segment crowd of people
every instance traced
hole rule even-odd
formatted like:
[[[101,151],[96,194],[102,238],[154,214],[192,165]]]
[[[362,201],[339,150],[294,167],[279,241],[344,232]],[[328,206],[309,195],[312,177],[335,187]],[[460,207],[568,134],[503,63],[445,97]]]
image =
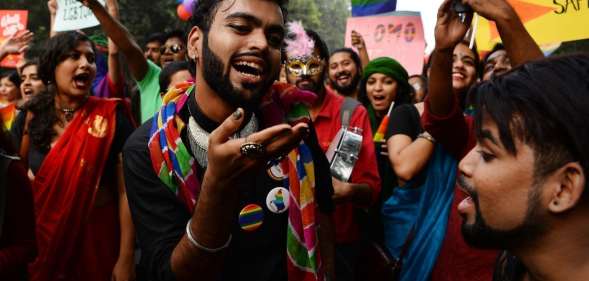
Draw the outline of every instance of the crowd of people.
[[[51,32],[39,58],[27,57],[15,70],[2,72],[0,79],[0,265],[0,280],[65,281],[73,280],[120,281],[216,280],[321,281],[325,280],[486,281],[589,281],[589,227],[586,223],[589,212],[589,134],[589,56],[582,53],[546,59],[507,0],[461,0],[473,10],[457,13],[451,0],[445,0],[439,8],[435,30],[435,48],[421,74],[411,75],[395,57],[370,58],[362,35],[352,31],[352,48],[329,49],[318,33],[287,19],[286,0],[201,0],[195,5],[189,31],[176,30],[147,36],[141,48],[137,36],[120,23],[117,0],[78,0],[95,15],[105,36],[88,36],[81,31]],[[496,23],[502,42],[482,57],[466,40],[473,12]],[[25,30],[0,43],[0,59],[11,54],[25,54],[35,35]],[[48,11],[54,21],[58,1],[48,0]]]

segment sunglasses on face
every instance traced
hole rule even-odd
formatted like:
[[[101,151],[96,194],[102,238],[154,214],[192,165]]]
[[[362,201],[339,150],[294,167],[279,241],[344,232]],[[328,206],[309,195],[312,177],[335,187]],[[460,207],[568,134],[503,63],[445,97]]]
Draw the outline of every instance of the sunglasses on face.
[[[176,54],[183,50],[183,47],[179,44],[174,44],[170,46],[164,46],[160,47],[160,53],[163,54],[168,50],[173,53]]]

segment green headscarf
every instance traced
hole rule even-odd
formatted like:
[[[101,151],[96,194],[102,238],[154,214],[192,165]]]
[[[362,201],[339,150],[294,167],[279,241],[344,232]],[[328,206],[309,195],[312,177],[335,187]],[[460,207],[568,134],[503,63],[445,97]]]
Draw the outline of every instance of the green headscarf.
[[[408,80],[409,74],[402,65],[397,61],[391,58],[387,57],[381,57],[370,61],[366,66],[363,71],[363,80],[367,80],[372,74],[377,73],[381,73],[391,77],[404,88],[409,87]]]
[[[408,74],[404,67],[397,61],[388,57],[381,57],[370,61],[363,70],[362,83],[362,87],[365,87],[365,83],[372,74],[379,73],[386,75],[394,79],[398,83],[397,96],[396,100],[398,101],[399,95],[404,95],[407,97],[402,98],[402,103],[409,102],[410,94],[410,86],[408,82]],[[377,118],[376,113],[365,96],[363,102],[366,107],[367,107],[370,120],[374,132],[377,129],[383,117]]]

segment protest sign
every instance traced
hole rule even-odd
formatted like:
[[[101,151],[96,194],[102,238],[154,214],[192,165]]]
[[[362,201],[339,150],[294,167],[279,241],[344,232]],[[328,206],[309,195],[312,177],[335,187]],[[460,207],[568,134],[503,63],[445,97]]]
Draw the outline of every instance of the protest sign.
[[[4,42],[7,38],[21,31],[26,29],[28,17],[28,11],[24,10],[0,10],[0,43]],[[22,55],[10,55],[3,59],[0,63],[0,67],[11,68],[15,68],[18,62],[22,59]]]
[[[100,24],[93,14],[91,10],[84,6],[77,0],[57,0],[58,9],[56,13],[54,26],[54,30],[59,32],[62,31],[77,30],[96,26]],[[97,0],[103,5],[105,5],[105,0]]]
[[[345,46],[351,47],[351,32],[354,30],[362,35],[370,58],[373,59],[380,57],[387,56],[395,59],[401,63],[410,74],[421,74],[423,65],[424,53],[425,48],[424,33],[420,15],[416,12],[396,12],[377,16],[357,17],[348,18],[345,39]]]
[[[541,45],[553,44],[558,42],[579,40],[589,38],[589,1],[583,0],[508,0],[524,23],[526,29],[537,43]],[[489,51],[496,43],[500,42],[499,35],[495,23],[490,22],[479,16],[479,23],[476,40],[479,51]]]

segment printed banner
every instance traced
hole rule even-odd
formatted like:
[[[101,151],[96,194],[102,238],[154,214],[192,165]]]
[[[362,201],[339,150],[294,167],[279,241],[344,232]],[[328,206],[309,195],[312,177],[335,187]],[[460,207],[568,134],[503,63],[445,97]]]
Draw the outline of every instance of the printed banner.
[[[4,42],[7,38],[21,31],[26,29],[28,17],[28,11],[24,10],[0,10],[0,43]],[[8,56],[0,62],[0,67],[11,68],[16,68],[17,64],[22,58],[22,54],[20,55],[10,55]]]
[[[99,25],[98,21],[93,14],[91,10],[82,5],[79,1],[75,0],[57,0],[58,9],[57,9],[54,26],[54,30],[59,32],[64,31],[77,30],[92,27]],[[105,0],[97,0],[103,5],[105,5]]]
[[[416,12],[396,12],[385,15],[362,17],[354,17],[348,18],[345,39],[345,46],[352,48],[351,43],[351,32],[354,30],[363,36],[370,59],[387,56],[393,58],[401,63],[406,69],[410,75],[415,74],[421,74],[423,68],[425,47],[424,32],[421,19],[420,14]]]
[[[528,31],[537,43],[541,45],[547,45],[567,41],[571,41],[585,39],[589,38],[589,1],[583,0],[507,0],[515,9]],[[479,51],[489,51],[496,43],[500,42],[498,31],[494,22],[490,22],[479,16],[479,23],[476,41]]]

